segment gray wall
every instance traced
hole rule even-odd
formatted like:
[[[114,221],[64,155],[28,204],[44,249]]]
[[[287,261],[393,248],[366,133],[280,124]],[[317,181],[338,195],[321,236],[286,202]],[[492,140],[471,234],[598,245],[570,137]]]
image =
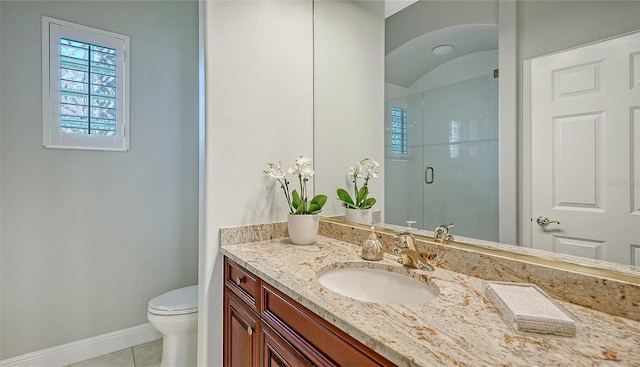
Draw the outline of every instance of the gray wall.
[[[0,162],[1,268],[0,360],[6,358],[146,323],[146,308],[149,299],[165,291],[197,283],[198,201],[198,3],[193,1],[97,1],[93,2],[77,1],[1,1],[0,56],[1,74],[0,115],[1,147]],[[41,113],[41,15],[48,16],[128,35],[131,39],[131,150],[127,152],[52,150],[42,148]]]
[[[519,62],[531,58],[597,41],[636,30],[640,30],[640,1],[635,0],[629,1],[539,1],[525,0],[518,2],[517,18]]]

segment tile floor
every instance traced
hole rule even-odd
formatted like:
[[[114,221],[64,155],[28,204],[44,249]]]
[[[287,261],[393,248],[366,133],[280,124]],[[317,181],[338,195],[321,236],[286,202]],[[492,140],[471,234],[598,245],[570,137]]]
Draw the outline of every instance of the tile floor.
[[[66,367],[159,367],[162,354],[162,338],[154,341],[139,345],[87,360],[72,364]]]

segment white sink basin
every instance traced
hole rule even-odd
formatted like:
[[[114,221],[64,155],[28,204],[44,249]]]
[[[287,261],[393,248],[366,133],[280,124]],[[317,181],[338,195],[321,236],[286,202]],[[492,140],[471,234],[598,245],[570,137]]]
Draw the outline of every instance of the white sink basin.
[[[384,304],[420,304],[429,302],[438,296],[438,288],[434,285],[430,285],[407,276],[384,270],[357,268],[336,269],[322,274],[317,278],[323,286],[342,295],[359,300]]]

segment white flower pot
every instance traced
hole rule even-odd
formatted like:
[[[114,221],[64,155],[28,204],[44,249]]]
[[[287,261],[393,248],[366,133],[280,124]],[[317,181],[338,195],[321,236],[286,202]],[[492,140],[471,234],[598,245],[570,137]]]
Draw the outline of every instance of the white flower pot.
[[[316,214],[298,215],[288,214],[288,229],[289,237],[293,244],[300,245],[309,245],[315,243],[318,234],[319,216]]]
[[[349,222],[362,224],[370,226],[372,223],[373,216],[372,218],[373,210],[371,209],[361,209],[345,208],[345,220]]]

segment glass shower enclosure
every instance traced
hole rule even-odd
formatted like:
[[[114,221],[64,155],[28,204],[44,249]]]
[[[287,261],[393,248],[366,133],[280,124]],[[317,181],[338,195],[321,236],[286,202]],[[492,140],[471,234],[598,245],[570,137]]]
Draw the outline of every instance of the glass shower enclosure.
[[[498,80],[490,74],[477,77],[387,100],[385,106],[385,222],[403,226],[408,219],[416,221],[416,228],[433,230],[439,225],[454,223],[453,234],[498,242]]]

